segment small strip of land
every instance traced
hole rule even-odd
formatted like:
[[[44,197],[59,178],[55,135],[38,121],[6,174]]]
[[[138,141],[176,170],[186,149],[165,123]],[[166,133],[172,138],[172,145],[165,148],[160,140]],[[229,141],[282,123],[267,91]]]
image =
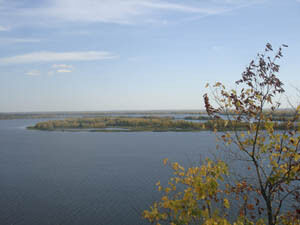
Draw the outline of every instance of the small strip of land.
[[[183,120],[175,120],[171,117],[135,117],[137,118],[129,117],[96,117],[94,118],[72,118],[60,120],[52,120],[44,122],[40,122],[28,128],[33,130],[52,131],[67,131],[74,132],[78,131],[101,132],[138,132],[142,131],[161,132],[173,131],[176,132],[188,132],[205,131],[217,129],[218,131],[231,130],[247,130],[249,127],[249,123],[244,122],[230,121],[230,123],[225,120],[208,120],[204,122],[194,122]],[[274,128],[278,130],[282,130],[286,128],[286,122],[278,123],[274,121]]]
[[[134,118],[130,117],[97,117],[95,118],[78,118],[59,120],[53,120],[45,122],[41,122],[32,127],[27,127],[30,129],[43,130],[54,131],[52,130],[69,131],[82,131],[105,132],[121,132],[154,131],[195,131],[204,130],[203,124],[190,122],[182,120],[175,120],[171,117],[138,117]]]

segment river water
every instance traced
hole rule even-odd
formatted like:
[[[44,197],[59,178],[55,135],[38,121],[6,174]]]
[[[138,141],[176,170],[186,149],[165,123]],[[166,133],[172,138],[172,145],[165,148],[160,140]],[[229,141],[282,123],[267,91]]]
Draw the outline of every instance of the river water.
[[[210,132],[141,132],[135,133],[127,132],[107,133],[95,132],[53,132],[26,130],[26,127],[47,119],[38,120],[0,120],[0,225],[124,225],[147,224],[145,220],[141,219],[141,212],[159,197],[154,184],[159,180],[165,182],[172,172],[162,165],[162,160],[167,157],[172,161],[177,161],[185,165],[192,165],[215,151],[215,135]]]

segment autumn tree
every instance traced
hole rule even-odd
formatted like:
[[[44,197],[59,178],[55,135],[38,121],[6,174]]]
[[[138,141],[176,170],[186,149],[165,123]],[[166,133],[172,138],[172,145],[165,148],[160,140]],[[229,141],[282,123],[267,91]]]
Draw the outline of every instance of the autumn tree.
[[[271,44],[267,44],[264,52],[257,55],[257,59],[251,61],[242,74],[242,78],[236,82],[237,88],[228,90],[222,83],[218,82],[212,86],[212,98],[208,94],[204,95],[205,108],[208,114],[214,121],[214,131],[220,143],[223,143],[225,154],[231,154],[242,166],[248,168],[248,175],[243,171],[237,176],[229,175],[230,182],[223,179],[232,170],[225,162],[208,160],[204,165],[185,169],[176,163],[170,164],[174,171],[174,176],[170,179],[168,186],[164,188],[158,183],[158,189],[164,193],[163,197],[148,210],[144,211],[144,217],[152,222],[172,224],[233,224],[300,224],[300,198],[299,194],[300,188],[300,146],[299,126],[300,106],[296,107],[288,121],[279,126],[272,118],[278,111],[280,103],[276,101],[277,96],[285,92],[283,83],[277,78],[280,66],[276,62],[282,58],[282,48],[288,46],[282,45],[275,53]],[[231,128],[218,131],[218,124],[222,120],[225,127]],[[238,125],[240,123],[246,124],[242,131]],[[276,129],[281,126],[281,130]]]

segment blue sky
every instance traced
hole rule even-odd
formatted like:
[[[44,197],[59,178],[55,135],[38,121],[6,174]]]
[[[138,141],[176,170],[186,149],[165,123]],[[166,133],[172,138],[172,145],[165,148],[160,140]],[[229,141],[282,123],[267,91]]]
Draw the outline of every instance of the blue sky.
[[[180,109],[203,109],[202,95],[207,91],[204,87],[207,82],[221,81],[229,85],[239,78],[241,73],[249,61],[270,42],[275,48],[284,43],[290,46],[283,51],[285,56],[281,62],[281,77],[288,92],[281,99],[285,103],[287,95],[293,103],[297,101],[295,87],[300,87],[300,0],[146,0],[0,0],[0,112],[61,111]]]

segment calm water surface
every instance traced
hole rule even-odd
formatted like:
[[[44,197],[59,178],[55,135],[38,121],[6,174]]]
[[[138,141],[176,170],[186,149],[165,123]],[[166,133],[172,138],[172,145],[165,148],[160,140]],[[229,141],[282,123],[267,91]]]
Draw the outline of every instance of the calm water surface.
[[[8,120],[0,122],[0,225],[120,225],[148,224],[140,218],[141,212],[160,196],[155,189],[155,183],[159,180],[163,181],[167,179],[171,171],[162,165],[162,159],[167,157],[172,161],[177,161],[187,165],[198,162],[201,154],[204,157],[215,150],[215,137],[211,132],[187,133],[177,133],[173,132],[161,133],[144,132],[138,133],[127,133],[57,132],[35,131],[26,130],[25,127],[44,120]]]

